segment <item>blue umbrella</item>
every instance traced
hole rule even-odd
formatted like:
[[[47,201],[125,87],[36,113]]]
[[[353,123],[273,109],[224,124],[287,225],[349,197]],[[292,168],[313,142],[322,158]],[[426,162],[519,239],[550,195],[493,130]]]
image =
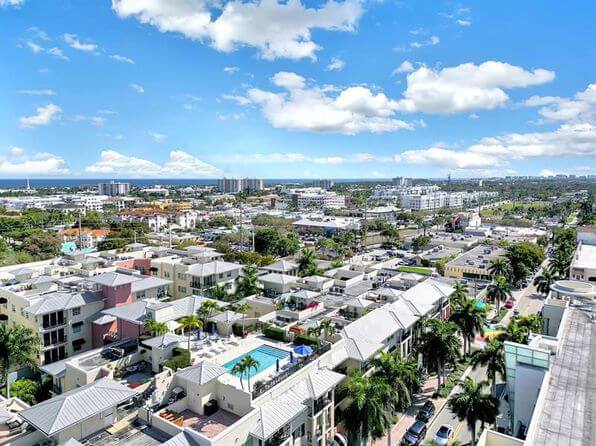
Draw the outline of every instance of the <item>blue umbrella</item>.
[[[294,352],[300,355],[305,356],[309,356],[313,353],[313,349],[310,347],[306,345],[299,345],[294,348]]]

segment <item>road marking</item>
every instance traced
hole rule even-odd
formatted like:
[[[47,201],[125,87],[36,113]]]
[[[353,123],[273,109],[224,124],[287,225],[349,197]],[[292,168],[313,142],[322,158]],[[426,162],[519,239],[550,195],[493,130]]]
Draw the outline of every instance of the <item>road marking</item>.
[[[453,433],[453,437],[452,441],[458,440],[459,432],[464,424],[464,422],[462,421],[460,421],[455,428]]]

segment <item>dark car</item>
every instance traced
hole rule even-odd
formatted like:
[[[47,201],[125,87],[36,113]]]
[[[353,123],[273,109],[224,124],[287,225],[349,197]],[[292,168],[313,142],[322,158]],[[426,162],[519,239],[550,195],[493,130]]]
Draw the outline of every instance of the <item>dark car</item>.
[[[427,427],[425,423],[418,420],[413,423],[405,434],[402,438],[400,445],[403,446],[419,446],[423,440],[425,436],[427,431]]]
[[[430,420],[432,416],[435,412],[435,408],[434,404],[430,401],[426,401],[422,408],[419,411],[416,417],[416,419],[422,421],[426,423]]]

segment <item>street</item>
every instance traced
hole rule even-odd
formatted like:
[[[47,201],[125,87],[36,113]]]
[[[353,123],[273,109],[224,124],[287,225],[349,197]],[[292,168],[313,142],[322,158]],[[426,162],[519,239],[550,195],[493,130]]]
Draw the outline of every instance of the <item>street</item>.
[[[460,422],[446,406],[436,415],[432,423],[428,426],[428,432],[425,441],[433,440],[441,425],[446,424],[453,426],[454,430],[453,440],[457,440],[463,445],[471,443],[471,433],[467,426],[465,421]],[[528,315],[536,313],[541,309],[544,299],[544,295],[539,294],[531,281],[528,287],[522,290],[512,293],[515,300],[515,306],[519,311],[521,315]],[[468,376],[478,381],[487,379],[484,368],[479,368],[470,372]],[[510,310],[500,323],[507,325],[514,311]],[[477,428],[477,435],[480,431],[480,422]],[[537,274],[541,274],[539,269]]]

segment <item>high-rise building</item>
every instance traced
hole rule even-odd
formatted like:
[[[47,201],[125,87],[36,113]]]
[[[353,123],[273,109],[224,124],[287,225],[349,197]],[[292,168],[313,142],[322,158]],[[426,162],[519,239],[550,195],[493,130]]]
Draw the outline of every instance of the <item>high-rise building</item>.
[[[98,190],[99,194],[103,195],[114,196],[128,195],[130,191],[130,183],[118,182],[111,181],[107,183],[98,183]]]
[[[412,181],[411,178],[402,177],[400,176],[401,177],[396,177],[392,179],[392,183],[395,185],[402,187],[407,187],[412,185]]]
[[[332,189],[334,185],[334,180],[330,179],[320,179],[318,180],[314,180],[313,183],[313,187],[318,187],[323,189],[328,190]]]
[[[250,178],[240,179],[228,178],[218,179],[217,185],[220,192],[225,193],[230,193],[235,194],[243,191],[252,192],[262,190],[264,189],[264,183],[262,179]]]

